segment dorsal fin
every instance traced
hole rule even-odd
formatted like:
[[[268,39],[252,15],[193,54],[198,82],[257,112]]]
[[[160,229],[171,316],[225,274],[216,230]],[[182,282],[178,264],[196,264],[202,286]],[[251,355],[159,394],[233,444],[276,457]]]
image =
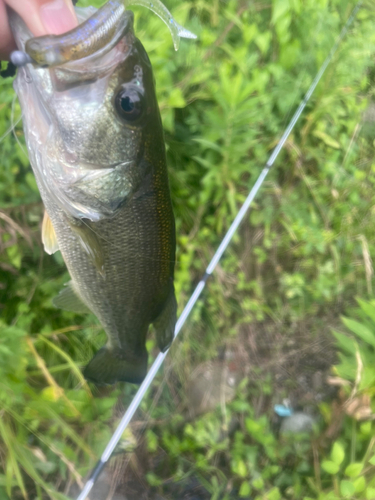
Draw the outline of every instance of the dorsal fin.
[[[42,240],[44,247],[45,252],[51,255],[60,249],[59,248],[58,244],[55,231],[51,220],[46,210],[45,209],[42,225]]]

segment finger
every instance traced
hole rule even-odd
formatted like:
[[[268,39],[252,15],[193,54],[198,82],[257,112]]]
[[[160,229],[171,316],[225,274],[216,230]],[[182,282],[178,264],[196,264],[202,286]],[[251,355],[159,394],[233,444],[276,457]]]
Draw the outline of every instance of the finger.
[[[47,34],[60,34],[76,27],[78,23],[75,14],[71,0],[5,0],[5,3],[18,13],[24,21],[34,36],[39,36]]]
[[[10,52],[15,49],[15,45],[11,31],[9,26],[7,13],[6,11],[6,7],[3,1],[4,0],[0,0],[0,61],[8,58]]]

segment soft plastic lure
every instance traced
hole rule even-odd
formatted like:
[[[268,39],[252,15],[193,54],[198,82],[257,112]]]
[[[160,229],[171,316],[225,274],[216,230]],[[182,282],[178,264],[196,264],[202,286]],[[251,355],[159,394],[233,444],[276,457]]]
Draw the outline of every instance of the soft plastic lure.
[[[132,5],[138,5],[143,6],[149,9],[162,19],[169,29],[171,34],[174,45],[175,50],[177,51],[179,47],[180,39],[181,38],[197,39],[197,36],[176,22],[169,11],[161,1],[159,0],[148,1],[144,0],[125,0],[124,3],[126,7]]]
[[[67,62],[83,58],[89,56],[108,44],[114,46],[120,39],[126,29],[128,19],[125,15],[125,6],[123,1],[114,0],[110,0],[85,21],[72,30],[60,35],[48,35],[32,38],[27,41],[25,47],[25,51],[35,64],[45,67],[55,66],[63,64]]]
[[[94,53],[107,45],[115,46],[126,31],[128,24],[128,19],[124,14],[127,7],[133,5],[140,5],[148,8],[161,18],[170,30],[175,49],[178,50],[180,38],[196,38],[196,35],[179,25],[168,10],[160,0],[110,0],[89,18],[74,29],[61,35],[48,35],[32,38],[26,42],[25,53],[16,50],[11,56],[12,61],[17,67],[28,63],[32,63],[40,66],[47,67],[60,65],[70,61],[81,59]]]

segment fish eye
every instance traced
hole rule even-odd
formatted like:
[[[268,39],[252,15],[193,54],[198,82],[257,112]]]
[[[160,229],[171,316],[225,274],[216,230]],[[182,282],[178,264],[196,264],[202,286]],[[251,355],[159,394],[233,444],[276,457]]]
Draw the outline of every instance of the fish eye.
[[[144,109],[144,96],[142,90],[132,84],[127,86],[123,86],[116,96],[115,101],[115,107],[118,114],[122,119],[130,123],[134,123],[138,121],[143,115]]]

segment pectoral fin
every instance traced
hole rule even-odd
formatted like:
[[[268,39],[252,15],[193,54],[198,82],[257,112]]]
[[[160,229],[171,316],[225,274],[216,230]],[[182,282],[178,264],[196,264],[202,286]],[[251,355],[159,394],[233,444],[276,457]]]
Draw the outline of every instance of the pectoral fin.
[[[105,272],[104,269],[104,257],[100,240],[96,233],[90,228],[89,223],[84,223],[75,219],[74,223],[70,223],[70,227],[75,234],[82,248],[88,256],[92,262],[98,272],[104,277]]]
[[[55,231],[50,218],[47,212],[45,210],[42,225],[42,240],[44,247],[45,252],[51,255],[60,249],[59,248],[58,244]]]
[[[60,292],[58,296],[53,299],[53,303],[55,307],[73,312],[80,313],[91,313],[90,309],[85,305],[75,290],[72,282],[70,280]]]

